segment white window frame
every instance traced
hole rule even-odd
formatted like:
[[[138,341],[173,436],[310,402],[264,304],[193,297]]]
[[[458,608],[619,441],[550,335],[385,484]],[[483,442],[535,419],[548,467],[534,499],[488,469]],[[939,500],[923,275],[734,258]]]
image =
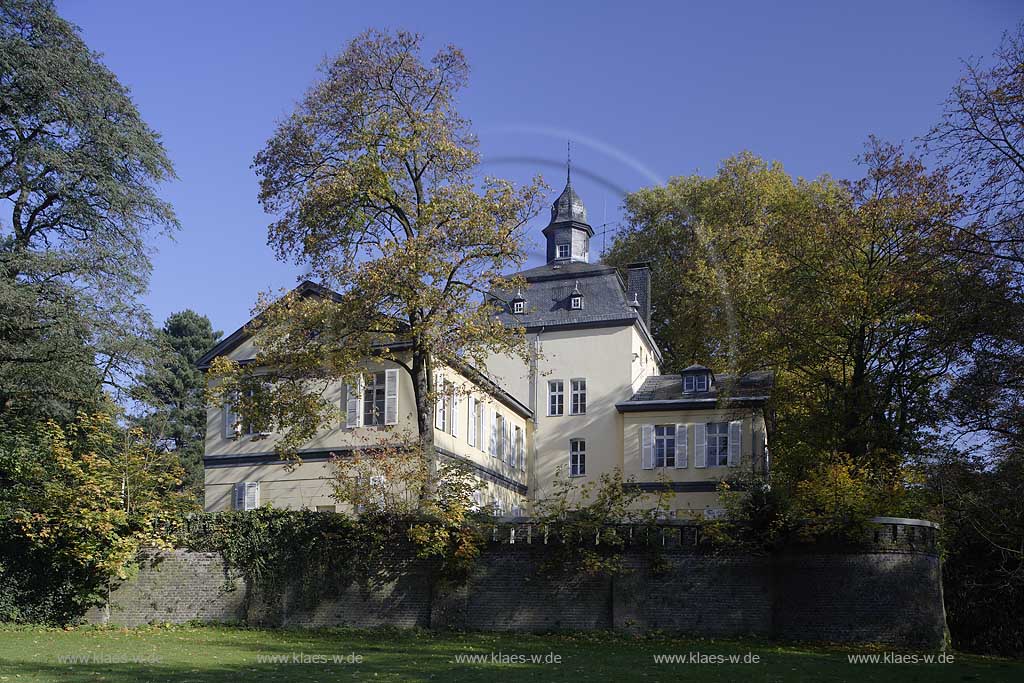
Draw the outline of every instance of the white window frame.
[[[548,416],[563,416],[565,408],[564,403],[564,380],[548,380]],[[555,410],[557,402],[557,413]]]
[[[706,373],[695,376],[695,391],[700,392],[704,392],[709,390],[709,376]]]
[[[677,426],[674,424],[659,424],[654,426],[652,447],[653,449],[653,466],[656,468],[675,468],[676,464],[677,450],[676,440]],[[661,452],[659,461],[659,448]]]
[[[566,244],[556,244],[556,259],[566,259],[571,257],[571,244],[564,243]]]
[[[362,386],[362,395],[361,406],[362,414],[360,423],[364,426],[383,426],[386,422],[387,394],[387,375],[384,370],[367,373],[369,381],[365,381]],[[367,394],[372,390],[373,394],[368,403]],[[381,411],[375,410],[379,399]],[[373,411],[368,414],[373,420],[367,421],[368,411]]]
[[[583,310],[583,299],[582,295],[573,295],[570,300],[570,308],[573,310]]]
[[[587,384],[585,378],[575,378],[570,380],[570,415],[585,415],[587,407]]]
[[[525,311],[525,301],[514,301],[513,304],[513,314],[523,314]]]
[[[581,477],[586,475],[586,440],[581,438],[572,438],[569,443],[569,477]]]
[[[234,485],[234,509],[239,510],[252,510],[258,508],[260,504],[259,502],[260,486],[259,482],[248,481],[250,482],[239,482]]]
[[[706,424],[706,466],[711,467],[720,467],[728,465],[729,455],[729,422],[710,422]]]

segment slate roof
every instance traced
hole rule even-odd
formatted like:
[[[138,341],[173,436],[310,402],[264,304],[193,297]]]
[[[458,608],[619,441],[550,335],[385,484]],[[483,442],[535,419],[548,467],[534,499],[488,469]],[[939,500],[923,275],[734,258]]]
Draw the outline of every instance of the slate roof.
[[[774,383],[774,373],[767,371],[759,371],[742,375],[737,379],[731,375],[717,375],[714,384],[709,391],[683,393],[681,374],[656,375],[647,378],[642,386],[631,398],[615,405],[622,413],[642,410],[706,408],[719,402],[757,405],[767,400]]]
[[[526,303],[526,313],[517,315],[512,314],[511,303],[517,292],[496,290],[490,293],[502,310],[498,317],[503,323],[531,328],[609,323],[631,324],[639,319],[636,309],[630,306],[626,298],[625,288],[616,270],[610,266],[580,262],[563,262],[543,265],[519,273],[528,283],[521,291]],[[570,308],[570,296],[577,284],[585,300],[581,311]]]
[[[582,200],[571,185],[571,182],[568,181],[563,191],[551,206],[551,224],[566,222],[574,222],[586,224],[587,220],[586,210]]]

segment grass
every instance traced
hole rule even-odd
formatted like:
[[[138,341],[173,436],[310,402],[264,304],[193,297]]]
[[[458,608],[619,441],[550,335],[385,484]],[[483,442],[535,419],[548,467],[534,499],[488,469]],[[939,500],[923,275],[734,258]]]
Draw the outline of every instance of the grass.
[[[918,681],[932,683],[975,681],[1024,681],[1024,662],[955,654],[953,664],[849,664],[848,654],[884,654],[884,648],[769,644],[758,641],[723,641],[659,638],[634,638],[606,633],[556,635],[492,634],[386,630],[263,630],[224,626],[171,626],[128,629],[86,627],[69,630],[0,626],[0,683],[22,683],[46,681],[127,683],[157,681],[256,683],[284,680],[306,682],[362,680],[385,681],[582,681],[586,680],[637,681],[685,680],[690,681]],[[655,663],[654,655],[692,653],[707,655],[758,655],[760,663]],[[459,663],[456,658],[472,655],[524,655],[528,661],[519,663]],[[328,661],[291,662],[296,657],[322,657]],[[88,663],[66,663],[68,657],[89,657]],[[544,663],[546,655],[560,656],[560,663]],[[363,658],[359,663],[344,661],[354,654]],[[529,661],[532,654],[541,657],[537,662]],[[268,661],[267,656],[289,661]],[[342,662],[329,661],[337,654]]]

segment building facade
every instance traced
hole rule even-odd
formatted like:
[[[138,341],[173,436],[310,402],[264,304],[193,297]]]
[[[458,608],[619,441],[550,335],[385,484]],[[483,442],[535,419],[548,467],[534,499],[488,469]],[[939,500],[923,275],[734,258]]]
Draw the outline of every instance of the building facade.
[[[618,467],[643,491],[671,490],[670,514],[677,517],[714,516],[720,512],[717,483],[739,471],[766,472],[769,464],[764,409],[772,383],[771,374],[755,373],[740,377],[720,376],[698,364],[674,374],[661,374],[662,355],[651,334],[650,267],[646,262],[629,265],[624,279],[614,267],[590,262],[590,240],[594,234],[583,203],[569,181],[552,206],[549,224],[544,228],[546,264],[520,273],[527,286],[514,292],[496,291],[489,295],[503,323],[523,327],[531,343],[531,361],[495,354],[483,368],[443,368],[439,386],[451,387],[435,408],[435,442],[442,457],[467,463],[481,483],[477,501],[501,515],[529,515],[532,503],[550,494],[556,478],[569,477],[583,485]],[[249,434],[227,407],[209,410],[205,457],[207,510],[245,508],[263,504],[333,510],[330,458],[363,449],[393,430],[414,434],[416,425],[411,377],[397,366],[368,362],[360,387],[334,386],[345,420],[323,431],[301,451],[302,466],[280,462],[274,453],[275,434]],[[256,354],[243,328],[213,348],[198,363],[205,368],[220,354],[244,362]],[[312,295],[319,293],[315,284],[300,285]]]

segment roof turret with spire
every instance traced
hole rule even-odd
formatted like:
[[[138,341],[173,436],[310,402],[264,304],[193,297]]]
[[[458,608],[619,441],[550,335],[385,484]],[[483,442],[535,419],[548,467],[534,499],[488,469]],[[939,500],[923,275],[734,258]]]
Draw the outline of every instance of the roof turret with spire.
[[[593,229],[587,222],[586,209],[581,199],[574,189],[571,182],[571,147],[567,161],[567,182],[565,188],[552,205],[550,222],[543,232],[547,241],[547,262],[589,262],[589,242],[594,233]]]

